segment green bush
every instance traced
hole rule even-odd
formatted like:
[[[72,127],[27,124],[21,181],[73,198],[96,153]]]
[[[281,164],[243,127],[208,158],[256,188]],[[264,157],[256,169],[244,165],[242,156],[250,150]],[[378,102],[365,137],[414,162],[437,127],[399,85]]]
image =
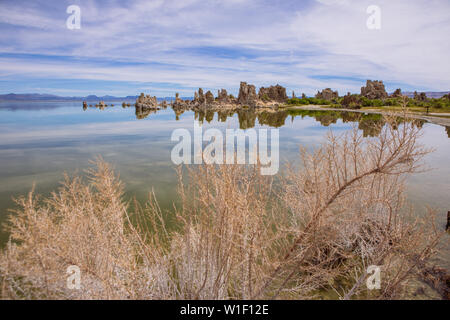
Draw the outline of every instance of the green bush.
[[[326,105],[332,107],[344,107],[348,108],[371,107],[394,106],[400,106],[402,98],[398,97],[391,97],[384,100],[378,99],[374,99],[372,100],[354,93],[350,98],[344,99],[344,97],[335,98],[331,101],[326,100],[313,97],[292,98],[287,101],[287,104],[292,105]],[[425,101],[409,98],[407,100],[407,107],[428,107],[440,109],[446,108],[450,108],[450,100],[445,96],[441,98],[431,98]]]
[[[294,105],[301,105],[308,104],[304,101],[307,99],[294,98],[290,98],[292,99],[288,99],[287,104]]]
[[[385,105],[384,101],[379,99],[374,99],[372,100],[367,98],[363,96],[360,97],[361,105],[364,107],[380,107]]]
[[[313,97],[308,98],[304,97],[306,98],[293,98],[289,99],[287,103],[293,105],[306,105],[310,104],[315,105],[330,105],[334,103],[331,101],[326,100]]]

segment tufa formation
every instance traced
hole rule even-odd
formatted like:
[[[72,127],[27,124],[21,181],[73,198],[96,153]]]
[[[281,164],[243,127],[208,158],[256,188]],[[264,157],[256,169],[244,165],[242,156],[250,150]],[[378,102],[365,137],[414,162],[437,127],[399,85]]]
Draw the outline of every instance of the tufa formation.
[[[317,93],[315,97],[319,99],[330,101],[339,97],[338,92],[339,91],[332,91],[331,88],[325,88],[327,89],[323,89],[322,91]]]
[[[361,87],[361,95],[367,98],[372,100],[375,99],[384,99],[388,97],[388,95],[386,91],[384,86],[383,81],[377,81],[367,80],[366,85],[365,87]]]

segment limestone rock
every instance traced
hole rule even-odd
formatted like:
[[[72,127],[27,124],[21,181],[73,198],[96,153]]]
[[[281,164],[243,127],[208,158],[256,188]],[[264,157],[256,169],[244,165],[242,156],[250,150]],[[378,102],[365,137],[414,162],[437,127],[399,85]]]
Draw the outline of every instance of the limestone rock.
[[[207,91],[207,93],[205,95],[205,100],[206,104],[210,105],[211,104],[214,102],[214,95],[210,92],[212,91]]]
[[[254,85],[248,84],[245,82],[241,82],[240,85],[239,93],[237,102],[242,105],[255,106],[257,101],[256,89]]]
[[[319,99],[330,101],[334,99],[339,97],[338,92],[339,91],[332,91],[331,88],[327,88],[325,89],[324,89],[320,92],[317,93],[315,97]]]
[[[392,94],[391,97],[395,98],[403,96],[402,95],[402,93],[400,88],[396,89]]]
[[[187,109],[190,101],[184,101],[179,97],[179,93],[176,93],[175,96],[175,100],[172,104],[172,108],[175,110],[182,110]]]
[[[204,92],[203,94],[203,89],[201,88],[199,88],[198,93],[198,103],[203,104],[204,104],[206,100],[205,99]]]
[[[266,88],[262,87],[259,89],[258,96],[259,100],[267,101],[286,102],[288,99],[286,92],[286,88],[283,87],[277,84],[276,86],[271,86]]]
[[[158,104],[156,96],[151,97],[148,95],[144,95],[144,93],[141,93],[139,97],[137,98],[135,106],[136,105],[137,107],[152,108],[157,108],[158,106]]]
[[[388,96],[384,85],[382,81],[376,81],[368,80],[366,81],[366,85],[365,87],[361,87],[361,95],[369,99],[384,99]]]
[[[100,101],[99,103],[95,105],[97,107],[103,110],[106,106],[107,108],[107,104],[103,101]]]
[[[218,91],[218,95],[217,100],[219,103],[228,103],[230,101],[230,97],[229,97],[226,89],[222,89]]]

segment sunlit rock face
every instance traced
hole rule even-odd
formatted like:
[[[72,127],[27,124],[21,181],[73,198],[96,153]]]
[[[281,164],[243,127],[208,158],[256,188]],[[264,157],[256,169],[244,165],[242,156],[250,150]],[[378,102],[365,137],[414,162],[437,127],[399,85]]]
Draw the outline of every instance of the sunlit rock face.
[[[397,89],[392,93],[391,97],[396,98],[401,97],[402,95],[401,89],[399,88]]]
[[[204,95],[203,90],[202,88],[199,88],[197,98],[197,102],[200,104],[204,104],[206,100]]]
[[[211,105],[214,101],[214,95],[210,92],[212,91],[207,91],[207,93],[205,95],[205,101],[207,105]]]
[[[189,100],[184,101],[179,97],[179,93],[176,93],[175,96],[175,100],[172,104],[172,108],[175,110],[181,110],[188,109],[190,102]]]
[[[137,107],[152,108],[157,108],[158,106],[158,104],[156,96],[151,97],[148,95],[144,95],[144,93],[141,93],[139,97],[138,97],[136,101],[136,105]]]
[[[248,84],[245,82],[240,82],[240,86],[238,98],[238,103],[242,105],[255,106],[257,102],[257,100],[256,89],[254,85]]]
[[[366,81],[366,85],[365,87],[361,87],[361,95],[369,99],[384,99],[388,97],[388,95],[386,91],[384,86],[383,81],[376,81],[368,80]]]
[[[267,88],[261,87],[257,95],[255,86],[241,81],[238,99],[228,93],[226,89],[221,89],[217,91],[217,98],[209,89],[205,94],[202,88],[200,88],[195,92],[192,100],[181,100],[177,92],[175,99],[172,103],[172,107],[175,111],[188,110],[199,111],[212,110],[235,109],[248,106],[249,107],[268,107],[273,108],[278,107],[280,103],[285,103],[288,99],[285,88],[279,85],[267,87]]]
[[[263,101],[274,101],[282,103],[287,101],[288,99],[286,92],[286,88],[283,87],[277,84],[278,85],[267,87],[268,88],[261,87],[259,90],[258,94],[258,98]]]
[[[226,89],[222,89],[218,91],[217,101],[220,103],[226,103],[230,102],[230,98],[229,97]]]
[[[317,93],[315,97],[319,99],[327,100],[330,101],[334,99],[339,97],[338,92],[339,91],[332,91],[331,88],[328,88],[324,89],[320,92]]]

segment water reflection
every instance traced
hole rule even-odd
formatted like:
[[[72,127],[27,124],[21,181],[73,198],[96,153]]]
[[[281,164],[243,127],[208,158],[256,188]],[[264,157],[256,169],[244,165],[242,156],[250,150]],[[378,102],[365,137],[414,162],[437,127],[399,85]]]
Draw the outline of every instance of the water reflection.
[[[0,101],[0,110],[15,111],[39,111],[46,110],[57,109],[61,107],[62,102],[56,101],[10,101],[12,102],[6,101],[7,102]],[[66,102],[65,105],[75,106],[74,107],[79,105],[79,102]]]
[[[140,107],[136,106],[135,109],[135,114],[137,119],[143,119],[147,118],[150,114],[158,112],[157,111],[157,109],[153,109]]]
[[[216,113],[218,121],[224,123],[237,115],[239,123],[239,128],[244,130],[255,127],[258,124],[278,128],[284,126],[289,117],[292,123],[297,116],[303,119],[307,117],[313,118],[323,126],[327,127],[333,124],[337,124],[339,119],[344,123],[358,123],[358,127],[363,133],[363,137],[374,137],[379,135],[386,122],[384,118],[381,114],[365,113],[359,112],[320,110],[302,110],[296,109],[266,110],[247,108],[232,110],[216,110],[208,109],[194,111],[194,118],[200,123],[210,123],[214,121]],[[135,106],[135,111],[136,119],[140,120],[147,118],[152,114],[156,114],[161,108],[148,108]],[[186,110],[182,109],[173,109],[177,122]],[[415,120],[415,124],[419,127],[428,121],[422,120]],[[450,138],[450,126],[446,126],[445,129],[448,137]],[[405,120],[397,116],[396,120],[398,125]],[[99,108],[98,109],[103,110],[106,108]],[[85,105],[82,109],[86,110]]]
[[[289,117],[292,123],[296,117],[304,118],[309,117],[313,118],[323,126],[327,127],[332,124],[336,124],[340,118],[343,123],[348,123],[357,122],[359,129],[363,131],[363,137],[373,137],[379,135],[385,123],[383,116],[379,114],[368,114],[344,111],[308,110],[291,110],[269,111],[258,111],[249,109],[247,110],[243,109],[234,111],[218,111],[216,112],[211,110],[195,112],[195,119],[202,123],[205,121],[209,123],[213,121],[215,113],[217,113],[217,119],[221,122],[226,122],[228,118],[232,118],[237,114],[240,129],[244,129],[253,128],[257,124],[278,128],[284,126]],[[417,120],[415,125],[422,127],[426,120]],[[404,121],[400,118],[397,118],[397,123],[399,124]],[[449,128],[446,126],[447,134],[449,134]],[[179,113],[176,118],[179,119]]]

